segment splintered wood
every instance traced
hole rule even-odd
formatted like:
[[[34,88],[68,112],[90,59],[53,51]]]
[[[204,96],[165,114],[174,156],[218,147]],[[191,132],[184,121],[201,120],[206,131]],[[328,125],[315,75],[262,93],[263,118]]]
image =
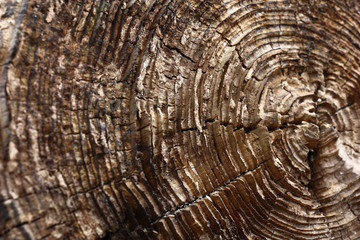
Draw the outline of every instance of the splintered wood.
[[[271,1],[205,0],[118,0],[53,0],[0,0],[0,239],[282,239],[360,239],[360,5],[358,1],[344,0],[277,0]]]

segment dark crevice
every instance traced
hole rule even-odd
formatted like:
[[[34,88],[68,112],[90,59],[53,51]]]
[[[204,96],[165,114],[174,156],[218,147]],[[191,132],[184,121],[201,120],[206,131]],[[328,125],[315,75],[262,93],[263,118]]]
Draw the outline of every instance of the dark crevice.
[[[269,126],[268,129],[269,133],[273,132],[277,130],[282,130],[287,128],[288,127],[288,123],[283,123],[283,124],[277,127],[278,126]]]
[[[254,172],[260,168],[266,161],[264,161],[254,168],[241,173],[235,177],[229,180],[224,184],[217,187],[210,192],[208,192],[201,196],[197,197],[196,197],[190,201],[183,204],[179,206],[175,209],[171,210],[169,210],[153,221],[151,222],[151,226],[152,225],[171,214],[173,214],[183,209],[188,207],[197,202],[209,196],[213,193],[218,192],[242,177],[246,174],[251,173],[249,172]]]
[[[191,128],[189,128],[181,129],[181,132],[192,131],[194,131],[199,130],[195,127]]]
[[[220,125],[225,127],[230,126],[232,126],[232,124],[228,122],[221,122]]]
[[[246,132],[244,133],[248,133],[256,129],[256,127],[246,127],[240,126],[242,127],[238,127],[232,130],[234,131],[234,132],[242,129]]]
[[[111,240],[112,239],[110,235],[111,235],[111,233],[107,233],[104,237],[100,238],[100,240]]]
[[[309,190],[313,189],[314,187],[314,175],[313,177],[314,160],[316,156],[316,149],[310,149],[307,155],[307,160],[309,165],[310,171],[310,180],[307,186]]]
[[[246,127],[244,129],[245,133],[248,133],[252,131],[253,129],[254,131],[254,128],[250,128]]]
[[[351,107],[357,102],[352,102],[342,107],[338,108],[335,112],[336,113],[345,109],[349,107]]]
[[[215,119],[209,119],[205,120],[205,123],[212,123],[216,121]]]
[[[291,127],[300,126],[304,125],[304,121],[302,120],[298,120],[296,121],[286,122],[281,124],[280,126],[276,127],[277,126],[273,127],[269,126],[268,128],[269,132],[273,132],[277,130],[281,130]],[[307,123],[311,123],[316,124],[315,122],[310,121],[306,121]]]
[[[315,201],[321,206],[317,208],[317,209],[324,217],[325,224],[327,225],[328,229],[331,229],[329,224],[329,220],[328,220],[326,211],[324,211],[324,204],[319,201],[317,193],[318,192],[315,185],[315,181],[314,170],[316,162],[317,152],[317,148],[313,148],[311,149],[310,149],[307,155],[307,160],[309,165],[310,171],[310,180],[307,186],[308,189],[311,193],[314,201]]]
[[[169,45],[164,45],[165,47],[172,51],[174,51],[180,54],[180,55],[194,63],[196,63],[192,58],[186,55],[179,49],[175,47],[167,46]]]

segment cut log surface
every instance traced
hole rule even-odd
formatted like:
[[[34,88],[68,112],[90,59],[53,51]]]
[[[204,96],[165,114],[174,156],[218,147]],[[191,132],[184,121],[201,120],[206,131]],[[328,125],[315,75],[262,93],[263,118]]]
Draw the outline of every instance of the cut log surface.
[[[0,239],[317,239],[360,239],[360,2],[356,0],[204,0],[73,0],[0,0]]]

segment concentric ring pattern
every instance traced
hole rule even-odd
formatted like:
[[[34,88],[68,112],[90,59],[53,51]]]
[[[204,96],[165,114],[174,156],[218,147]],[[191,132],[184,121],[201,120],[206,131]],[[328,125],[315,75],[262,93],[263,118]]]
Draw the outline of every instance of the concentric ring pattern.
[[[13,22],[12,33],[1,30],[5,37],[17,36],[18,41],[8,45],[6,67],[2,67],[1,91],[7,98],[0,98],[9,112],[0,114],[6,121],[2,126],[1,134],[6,143],[5,157],[0,166],[0,206],[1,214],[0,238],[60,238],[96,239],[108,236],[117,239],[360,239],[360,5],[355,1],[328,0],[238,1],[209,0],[205,1],[100,1],[36,1],[8,4],[6,8],[13,13],[1,18]]]

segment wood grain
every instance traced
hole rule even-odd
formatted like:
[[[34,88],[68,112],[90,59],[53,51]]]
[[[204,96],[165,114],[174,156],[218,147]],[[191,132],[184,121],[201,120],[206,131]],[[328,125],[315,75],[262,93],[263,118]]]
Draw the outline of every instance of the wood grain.
[[[198,0],[129,0],[121,1],[99,0],[42,0],[0,0],[0,239],[356,239],[360,238],[360,31],[360,6],[357,1],[323,0],[248,0],[244,1]]]

